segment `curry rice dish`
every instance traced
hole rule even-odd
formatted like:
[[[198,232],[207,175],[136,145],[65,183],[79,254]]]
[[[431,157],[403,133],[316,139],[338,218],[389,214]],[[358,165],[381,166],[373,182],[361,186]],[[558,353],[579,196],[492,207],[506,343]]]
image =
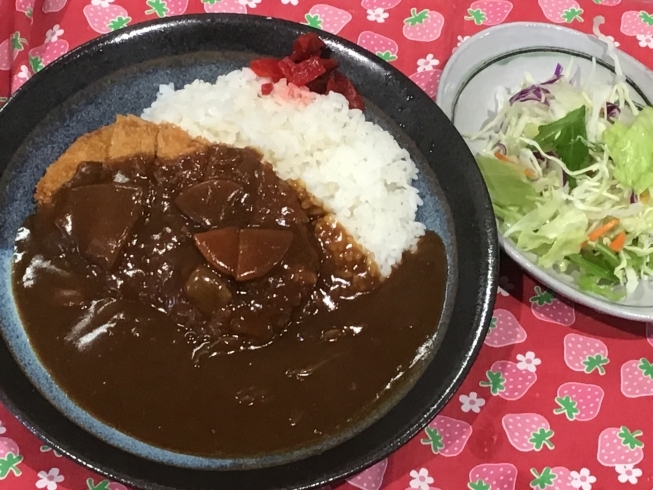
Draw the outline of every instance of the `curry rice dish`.
[[[370,257],[298,182],[281,180],[257,150],[209,143],[170,124],[154,124],[134,116],[118,117],[116,123],[80,137],[46,172],[35,190],[36,210],[17,233],[13,277],[15,300],[32,346],[57,383],[81,407],[105,423],[144,442],[176,452],[212,457],[246,457],[301,448],[347,429],[373,411],[408,379],[423,346],[433,335],[441,315],[446,278],[446,259],[442,241],[428,230],[386,278],[382,278]]]

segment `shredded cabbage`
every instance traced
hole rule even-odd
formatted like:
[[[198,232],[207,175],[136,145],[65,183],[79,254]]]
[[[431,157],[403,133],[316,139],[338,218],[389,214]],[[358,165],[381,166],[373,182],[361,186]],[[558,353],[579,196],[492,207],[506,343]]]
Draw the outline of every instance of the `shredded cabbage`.
[[[520,88],[512,93],[501,86],[497,92],[498,113],[477,133],[466,136],[469,140],[483,142],[483,149],[476,158],[489,189],[501,233],[512,240],[519,249],[535,253],[540,266],[564,271],[574,277],[579,288],[612,301],[619,300],[635,290],[640,280],[653,277],[653,146],[653,107],[640,108],[632,100],[614,43],[598,30],[604,19],[598,16],[594,22],[594,34],[607,45],[607,53],[614,60],[615,76],[612,83],[599,83],[592,74],[582,81],[579,70],[571,63],[565,67],[557,65],[549,79],[539,83],[527,72]]]

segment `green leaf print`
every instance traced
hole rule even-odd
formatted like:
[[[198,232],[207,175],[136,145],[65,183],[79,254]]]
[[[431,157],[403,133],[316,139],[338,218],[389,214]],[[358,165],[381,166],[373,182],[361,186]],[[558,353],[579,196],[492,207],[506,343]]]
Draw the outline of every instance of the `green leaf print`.
[[[313,15],[309,14],[306,14],[305,17],[306,22],[309,26],[320,29],[322,28],[322,21],[321,17],[317,14]]]
[[[645,358],[641,358],[638,367],[642,373],[642,375],[651,379],[653,379],[653,364]]]
[[[20,476],[22,473],[21,469],[17,467],[23,460],[23,455],[16,455],[11,452],[9,452],[4,458],[0,458],[0,480],[5,479],[11,472],[16,476]]]
[[[604,366],[610,362],[609,359],[600,354],[596,354],[595,356],[589,356],[582,362],[585,367],[584,373],[591,374],[594,370],[598,370],[600,375],[605,375],[605,370]]]
[[[641,430],[637,430],[632,432],[625,426],[621,426],[618,436],[621,440],[622,444],[632,450],[644,447],[644,443],[637,438],[641,437],[643,434]]]
[[[92,478],[88,478],[86,481],[87,485],[87,490],[109,490],[109,483],[111,483],[107,480],[103,480],[96,484]]]
[[[376,55],[382,59],[387,62],[391,62],[396,60],[397,56],[393,54],[389,51],[386,51],[382,52],[377,52]]]
[[[425,432],[428,438],[420,440],[421,444],[430,446],[433,453],[435,454],[439,454],[440,450],[444,448],[444,445],[442,441],[442,437],[437,429],[426,427]]]
[[[119,16],[109,22],[107,26],[112,31],[120,29],[126,27],[132,19],[128,17]]]
[[[552,486],[557,476],[550,467],[545,467],[540,474],[534,467],[530,470],[534,478],[531,482],[530,487],[540,489],[545,489]]]
[[[481,480],[477,480],[476,482],[469,482],[468,485],[469,490],[492,490],[489,484],[487,484]]]
[[[485,12],[481,9],[473,9],[469,8],[468,11],[469,16],[465,16],[465,20],[472,20],[477,25],[482,25],[487,19]]]
[[[156,14],[160,18],[164,18],[169,11],[165,0],[147,0],[146,5],[150,7],[150,9],[145,11],[146,15]]]
[[[584,21],[581,15],[584,11],[581,9],[571,8],[564,11],[562,15],[563,20],[567,23],[571,23],[575,20],[582,22]]]
[[[535,296],[531,297],[529,301],[534,304],[540,306],[549,305],[553,303],[554,297],[552,293],[547,290],[542,290],[539,285],[534,287]]]
[[[11,46],[14,51],[22,51],[27,43],[26,39],[21,37],[20,32],[17,31],[12,34],[10,38]]]
[[[31,67],[33,72],[36,73],[44,68],[44,66],[42,58],[38,56],[29,56],[29,63]]]
[[[486,373],[488,381],[482,381],[478,384],[482,387],[489,387],[492,395],[496,395],[501,392],[505,391],[505,379],[500,372],[496,372],[489,370]]]
[[[554,414],[565,414],[567,418],[571,421],[575,420],[575,416],[579,413],[579,409],[577,407],[577,403],[569,395],[564,397],[556,397],[555,401],[560,407],[553,410]]]
[[[554,444],[549,439],[554,435],[554,431],[541,428],[538,431],[534,432],[529,440],[533,445],[535,450],[539,451],[546,445],[550,449],[554,449]]]

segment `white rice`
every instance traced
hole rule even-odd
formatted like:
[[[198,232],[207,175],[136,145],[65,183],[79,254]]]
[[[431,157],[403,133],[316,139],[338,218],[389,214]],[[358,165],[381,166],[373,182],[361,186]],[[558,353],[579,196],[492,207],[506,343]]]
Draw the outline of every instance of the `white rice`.
[[[143,112],[142,118],[155,122],[168,122],[178,125],[193,136],[240,147],[250,146],[259,149],[272,165],[280,178],[302,181],[306,187],[371,256],[384,276],[389,275],[393,266],[400,261],[404,251],[413,248],[426,228],[415,220],[417,208],[423,203],[411,182],[417,178],[418,171],[408,152],[400,147],[393,137],[376,124],[366,121],[361,110],[349,110],[347,100],[340,94],[317,95],[304,92],[305,103],[282,96],[289,91],[284,80],[276,84],[272,96],[261,96],[261,84],[268,80],[258,78],[248,68],[219,77],[215,84],[196,81],[177,91],[170,85],[161,85],[157,100]]]

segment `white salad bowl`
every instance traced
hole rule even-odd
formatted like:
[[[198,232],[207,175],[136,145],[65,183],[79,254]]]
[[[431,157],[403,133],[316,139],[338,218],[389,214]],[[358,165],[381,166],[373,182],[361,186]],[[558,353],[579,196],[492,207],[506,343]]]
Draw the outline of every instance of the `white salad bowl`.
[[[497,90],[502,86],[511,94],[519,89],[527,71],[535,80],[544,81],[552,76],[557,64],[567,66],[572,59],[582,78],[592,72],[593,58],[597,61],[593,80],[609,82],[615,78],[614,61],[608,54],[606,44],[597,37],[559,26],[541,23],[518,22],[489,28],[464,41],[454,54],[443,71],[435,101],[463,135],[475,134],[497,111]],[[500,236],[500,243],[506,253],[531,275],[555,292],[587,307],[621,318],[639,321],[653,321],[653,280],[641,281],[637,289],[622,300],[616,302],[579,290],[570,274],[538,266],[536,255],[518,250],[511,239]],[[650,105],[653,101],[653,72],[629,55],[618,50],[618,59],[629,86],[632,98],[637,104]],[[476,155],[483,147],[483,142],[466,141]]]

